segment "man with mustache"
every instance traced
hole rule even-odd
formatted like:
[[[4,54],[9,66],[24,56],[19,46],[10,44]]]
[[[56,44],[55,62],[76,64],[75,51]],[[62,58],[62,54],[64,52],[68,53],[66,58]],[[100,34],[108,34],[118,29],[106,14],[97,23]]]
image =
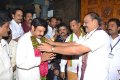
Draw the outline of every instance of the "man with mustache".
[[[65,42],[65,41],[68,36],[68,30],[69,30],[66,24],[64,23],[59,23],[61,24],[57,25],[57,29],[58,35],[55,40],[55,42]]]
[[[108,60],[109,60],[108,56],[110,51],[110,40],[109,36],[105,31],[100,28],[101,20],[101,19],[98,14],[94,12],[91,12],[87,14],[84,18],[84,22],[83,26],[88,26],[85,29],[87,33],[82,39],[77,41],[77,43],[64,43],[60,46],[56,46],[59,44],[62,44],[60,43],[52,43],[51,45],[47,44],[42,44],[41,46],[37,47],[42,51],[52,52],[66,55],[79,55],[83,56],[82,59],[82,67],[83,68],[79,69],[79,74],[81,74],[80,79],[78,80],[108,80],[108,73],[109,65]]]
[[[79,64],[81,61],[81,56],[79,59],[79,56],[75,56],[71,55],[73,56],[66,56],[66,59],[62,59],[60,64],[61,70],[61,76],[63,80],[65,77],[65,66],[67,63],[67,80],[77,80],[78,78],[78,74],[77,76]],[[70,29],[72,30],[72,34],[67,37],[66,42],[76,42],[81,39],[84,35],[84,32],[81,26],[81,24],[78,19],[74,18],[70,20]],[[79,60],[80,58],[80,62]]]
[[[15,60],[16,56],[16,49],[18,40],[24,33],[23,29],[22,28],[21,24],[23,17],[23,13],[22,9],[18,8],[15,8],[12,12],[12,19],[10,23],[10,27],[12,36],[12,39],[9,44],[11,53],[10,55],[11,57],[11,61],[14,72],[15,75],[16,65],[16,58]],[[15,79],[15,76],[14,77]]]
[[[41,80],[41,76],[39,70],[39,66],[42,62],[53,59],[54,58],[54,54],[52,53],[48,53],[50,54],[43,52],[45,53],[38,54],[41,55],[36,57],[35,54],[35,50],[34,52],[35,46],[34,48],[35,42],[33,42],[32,37],[34,37],[34,41],[36,40],[39,44],[43,42],[42,41],[40,38],[44,36],[46,34],[47,30],[47,26],[48,26],[46,21],[42,19],[38,18],[36,18],[34,19],[33,20],[31,24],[32,26],[30,31],[26,33],[19,39],[17,48],[16,59],[17,71],[17,75],[18,75],[16,80]]]
[[[22,22],[22,26],[24,33],[29,32],[30,28],[31,28],[31,24],[33,17],[33,16],[32,12],[28,11],[26,11],[24,15],[24,21]]]
[[[55,59],[51,61],[51,64],[52,66],[50,70],[52,70],[50,73],[50,76],[48,80],[62,80],[60,78],[60,65],[59,65],[62,57],[64,56],[60,54],[57,54]],[[65,42],[65,41],[68,36],[68,30],[69,30],[67,25],[65,23],[61,23],[57,25],[57,29],[58,35],[55,39],[55,42]],[[51,77],[52,75],[51,74],[53,74],[53,77]],[[53,79],[53,78],[54,78],[55,79]],[[58,79],[56,79],[56,78],[57,78]]]
[[[24,32],[22,28],[21,24],[23,17],[23,13],[22,9],[18,8],[17,8],[13,10],[12,14],[12,18],[13,18],[11,22],[10,23],[10,27],[12,34],[12,39],[16,41],[17,42],[20,37],[24,34]]]
[[[54,40],[56,33],[57,20],[56,17],[51,17],[49,20],[48,31],[46,35],[44,36],[50,39]]]
[[[110,20],[109,18],[108,25],[108,31],[110,35],[111,45],[110,44],[111,48],[111,51],[109,55],[110,61],[109,76],[109,80],[119,80],[120,79],[119,75],[120,77],[120,60],[119,62],[120,56],[120,36],[118,32],[119,31],[120,23],[119,19],[115,18],[111,18]]]

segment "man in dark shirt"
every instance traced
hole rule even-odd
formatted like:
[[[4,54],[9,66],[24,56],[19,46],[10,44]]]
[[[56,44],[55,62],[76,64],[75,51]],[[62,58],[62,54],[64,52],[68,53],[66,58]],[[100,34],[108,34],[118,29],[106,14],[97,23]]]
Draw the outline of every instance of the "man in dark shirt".
[[[24,16],[24,20],[22,24],[22,26],[24,33],[28,32],[30,30],[31,26],[31,24],[33,16],[32,12],[28,11],[27,11]]]
[[[65,42],[65,41],[68,36],[68,28],[66,24],[64,23],[60,23],[57,27],[58,35],[55,40],[55,42]],[[55,78],[57,78],[57,80],[61,80],[63,79],[60,79],[60,65],[59,65],[62,57],[63,59],[64,57],[64,56],[60,54],[57,54],[56,57],[56,59],[52,60],[52,63],[51,61],[53,70],[54,79],[52,80],[56,80]]]

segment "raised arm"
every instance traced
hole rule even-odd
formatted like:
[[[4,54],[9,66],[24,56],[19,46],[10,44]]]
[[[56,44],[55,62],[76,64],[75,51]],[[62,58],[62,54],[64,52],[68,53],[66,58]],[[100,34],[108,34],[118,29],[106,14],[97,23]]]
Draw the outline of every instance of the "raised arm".
[[[48,44],[43,43],[42,45],[37,48],[41,50],[41,51],[52,52],[65,55],[81,55],[87,52],[90,52],[91,50],[91,49],[85,46],[79,44],[77,45],[64,46],[63,48],[63,46],[55,47],[52,46]]]

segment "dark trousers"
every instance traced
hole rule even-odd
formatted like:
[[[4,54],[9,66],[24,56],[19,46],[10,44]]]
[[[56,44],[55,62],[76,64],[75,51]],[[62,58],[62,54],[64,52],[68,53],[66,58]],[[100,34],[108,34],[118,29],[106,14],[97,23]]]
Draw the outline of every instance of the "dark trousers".
[[[53,80],[54,78],[54,74],[52,70],[50,69],[49,68],[47,76],[47,80]]]

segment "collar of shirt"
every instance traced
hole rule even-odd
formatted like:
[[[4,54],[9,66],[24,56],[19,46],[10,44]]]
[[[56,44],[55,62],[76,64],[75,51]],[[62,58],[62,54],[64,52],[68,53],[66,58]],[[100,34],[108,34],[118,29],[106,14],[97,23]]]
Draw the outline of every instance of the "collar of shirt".
[[[56,30],[55,26],[53,29],[49,24],[48,26],[50,30],[51,28],[52,32]]]
[[[32,33],[29,31],[27,34],[30,36],[32,36]],[[39,43],[41,43],[40,39],[36,38]]]
[[[17,24],[19,23],[16,23],[16,22],[13,18],[11,22],[12,23],[16,25],[21,26],[21,23]]]
[[[61,42],[65,42],[66,39],[65,39],[59,35],[58,37],[57,35],[57,40]]]
[[[29,32],[26,33],[30,35],[28,36],[32,36],[32,34],[30,30]]]
[[[114,39],[110,36],[111,45],[114,46],[119,39],[120,39],[120,35]]]
[[[78,37],[77,36],[74,32],[73,35],[73,36],[77,38],[77,39],[81,39],[83,37],[82,34]]]
[[[94,33],[97,29],[96,27],[95,29],[85,35],[84,40],[89,39]]]
[[[4,39],[1,39],[0,42],[0,46],[3,47],[7,44],[6,43]]]

